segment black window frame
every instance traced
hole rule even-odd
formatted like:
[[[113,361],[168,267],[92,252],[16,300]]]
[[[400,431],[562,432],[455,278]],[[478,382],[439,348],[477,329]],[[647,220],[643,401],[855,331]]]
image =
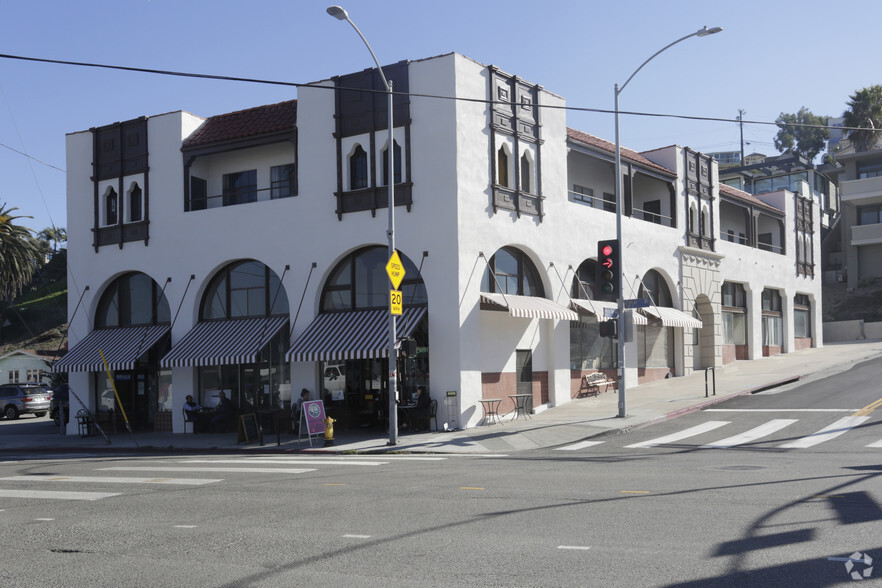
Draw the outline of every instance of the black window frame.
[[[270,166],[270,199],[278,199],[297,196],[297,172],[295,163]]]
[[[229,206],[242,204],[256,202],[258,193],[257,184],[257,169],[250,169],[223,174],[222,178],[223,206]]]

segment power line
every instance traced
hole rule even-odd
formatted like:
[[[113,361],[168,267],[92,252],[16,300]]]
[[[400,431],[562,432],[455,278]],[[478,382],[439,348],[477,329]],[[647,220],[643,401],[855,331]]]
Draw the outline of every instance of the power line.
[[[302,83],[222,75],[205,74],[146,68],[42,58],[4,54],[0,54],[0,58],[63,65],[135,72],[180,77],[285,86],[299,88],[303,87],[330,90],[344,90],[388,94],[386,90],[330,86],[320,83]],[[719,117],[628,111],[619,110],[619,114],[623,115],[716,122],[756,124],[760,125],[851,130],[866,130],[865,128],[794,123],[782,123],[766,121],[732,119]],[[404,92],[392,92],[394,95],[459,101],[488,104],[510,104],[510,102],[484,99]],[[584,107],[533,104],[534,107],[605,114],[614,114],[615,110]]]
[[[2,143],[0,143],[0,147],[6,148],[7,149],[43,165],[59,171],[66,174],[66,170],[53,165],[38,159],[24,152],[18,150],[12,147]]]

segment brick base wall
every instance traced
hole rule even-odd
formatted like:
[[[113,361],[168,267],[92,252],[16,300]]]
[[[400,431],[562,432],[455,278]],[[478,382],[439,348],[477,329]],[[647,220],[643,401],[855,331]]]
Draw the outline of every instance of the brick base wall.
[[[795,350],[801,350],[813,347],[813,338],[809,337],[798,337],[794,339],[794,344]]]
[[[782,346],[763,346],[762,353],[763,357],[767,357],[782,354]]]
[[[513,411],[515,406],[512,400],[507,396],[517,394],[517,374],[513,372],[483,372],[482,377],[482,398],[499,398],[503,399],[499,407],[499,413],[503,414]],[[533,406],[548,403],[549,397],[548,372],[533,371],[532,379]]]
[[[667,367],[663,368],[638,368],[638,384],[643,384],[664,379],[670,376],[673,377],[672,369]]]

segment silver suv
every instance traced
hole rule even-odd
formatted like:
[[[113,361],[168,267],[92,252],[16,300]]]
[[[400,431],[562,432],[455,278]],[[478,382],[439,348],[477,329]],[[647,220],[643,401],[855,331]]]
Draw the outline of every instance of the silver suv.
[[[34,383],[0,384],[0,407],[4,416],[10,420],[18,418],[20,414],[32,413],[38,418],[45,416],[49,410],[51,391],[47,385]]]

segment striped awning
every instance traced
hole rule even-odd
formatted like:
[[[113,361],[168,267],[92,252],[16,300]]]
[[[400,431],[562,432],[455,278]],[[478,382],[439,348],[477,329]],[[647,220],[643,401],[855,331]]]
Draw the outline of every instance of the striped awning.
[[[145,354],[165,335],[170,331],[170,325],[152,325],[148,326],[95,329],[79,342],[63,357],[53,364],[52,372],[101,372],[105,370],[99,350],[104,356],[111,370],[127,370],[134,369],[136,362]]]
[[[315,318],[292,346],[286,356],[288,361],[326,361],[388,357],[389,339],[389,311],[384,309],[323,313]],[[402,315],[396,318],[396,336],[400,338],[409,337],[426,314],[427,307],[411,307],[405,309]]]
[[[533,318],[578,321],[578,314],[566,307],[545,298],[529,296],[482,292],[480,298],[482,309],[493,310],[507,310],[510,316],[520,318]]]
[[[604,309],[608,309],[617,310],[617,302],[602,301],[583,299],[571,299],[571,308],[581,314],[587,314],[597,316],[599,320],[606,319]],[[645,325],[649,323],[646,317],[636,312],[632,313],[633,320],[633,324],[638,325]]]
[[[641,308],[640,312],[649,317],[655,320],[661,321],[662,325],[668,327],[702,328],[703,324],[702,321],[674,308],[650,306],[650,307]]]
[[[172,349],[160,362],[161,367],[187,367],[244,364],[256,362],[261,351],[288,323],[288,315],[283,316],[209,321],[199,322],[181,341],[174,345]]]

